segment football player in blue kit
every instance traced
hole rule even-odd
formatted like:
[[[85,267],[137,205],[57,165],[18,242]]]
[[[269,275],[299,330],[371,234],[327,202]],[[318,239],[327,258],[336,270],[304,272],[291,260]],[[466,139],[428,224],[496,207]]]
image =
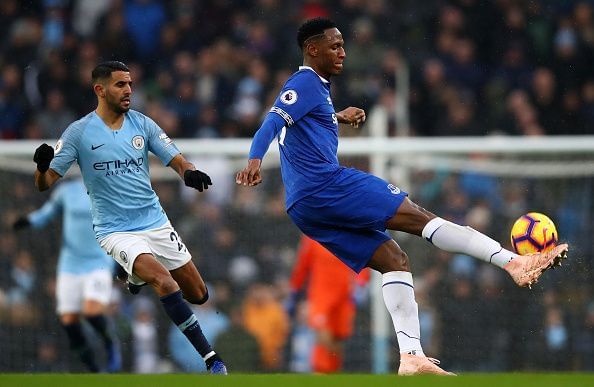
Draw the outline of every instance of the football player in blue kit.
[[[63,182],[54,189],[50,198],[41,208],[17,219],[13,226],[16,231],[28,227],[36,229],[43,228],[56,217],[61,216],[63,221],[62,232],[62,242],[56,272],[56,295],[57,303],[56,310],[70,343],[70,348],[77,353],[90,372],[97,372],[101,370],[96,361],[92,348],[89,344],[81,324],[81,316],[89,323],[102,339],[107,353],[107,364],[105,368],[106,372],[117,372],[121,370],[122,362],[119,343],[106,313],[111,297],[114,260],[102,250],[95,238],[92,226],[91,205],[82,180],[78,179]]]
[[[92,85],[98,101],[97,109],[73,123],[65,130],[54,149],[44,143],[35,151],[34,160],[37,164],[35,183],[40,192],[48,189],[67,172],[74,161],[78,163],[90,199],[95,236],[100,245],[128,274],[128,281],[137,286],[147,283],[156,291],[167,314],[193,345],[203,358],[210,373],[227,374],[224,363],[205,338],[196,317],[184,300],[196,304],[202,304],[208,300],[208,290],[182,240],[170,223],[151,185],[149,171],[149,151],[179,174],[185,185],[202,191],[212,184],[210,177],[186,160],[169,137],[153,120],[139,112],[130,109],[130,98],[132,94],[132,81],[128,67],[117,60],[99,63],[92,72]]]
[[[280,151],[282,177],[286,192],[286,207],[288,215],[304,234],[319,242],[357,273],[367,266],[382,273],[382,291],[385,304],[392,318],[400,349],[399,375],[430,374],[452,375],[437,365],[439,361],[425,356],[421,347],[418,311],[408,257],[387,233],[386,229],[402,231],[422,237],[440,249],[469,255],[498,266],[507,271],[519,286],[531,286],[545,270],[559,263],[565,257],[568,245],[562,244],[547,252],[524,256],[518,256],[487,236],[467,227],[460,226],[439,217],[413,203],[404,192],[394,185],[373,175],[339,165],[337,155],[339,122],[357,127],[365,121],[365,111],[352,106],[336,113],[330,94],[330,78],[341,73],[346,55],[343,38],[333,21],[323,18],[307,20],[298,30],[297,41],[303,55],[303,66],[288,79],[271,109],[253,138],[247,166],[236,175],[236,184],[254,186],[262,182],[261,161],[273,139],[277,137]]]

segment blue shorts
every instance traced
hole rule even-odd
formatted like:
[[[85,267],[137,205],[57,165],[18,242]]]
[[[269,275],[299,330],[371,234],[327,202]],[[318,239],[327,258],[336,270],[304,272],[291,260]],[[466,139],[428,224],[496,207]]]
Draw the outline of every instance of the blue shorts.
[[[386,241],[392,239],[386,231],[386,222],[393,217],[404,199],[408,194],[384,180],[372,175],[351,168],[344,170],[335,177],[333,182],[320,191],[299,200],[287,211],[289,216],[304,234],[317,241],[329,250],[353,270],[358,273],[366,266],[378,247]]]

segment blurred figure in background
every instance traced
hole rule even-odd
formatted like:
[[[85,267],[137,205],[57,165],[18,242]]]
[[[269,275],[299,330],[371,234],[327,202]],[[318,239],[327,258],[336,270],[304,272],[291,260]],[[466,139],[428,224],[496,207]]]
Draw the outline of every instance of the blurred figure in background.
[[[262,367],[265,371],[279,371],[284,363],[283,358],[283,349],[287,339],[289,331],[289,322],[286,314],[281,304],[276,298],[273,288],[269,285],[261,283],[255,283],[247,290],[247,294],[243,304],[243,319],[246,330],[256,337],[260,347]]]
[[[347,266],[339,263],[338,259],[330,252],[317,242],[303,235],[297,255],[297,260],[290,279],[291,292],[287,304],[289,315],[294,316],[298,295],[303,288],[307,287],[308,325],[315,332],[316,340],[311,358],[311,371],[318,373],[333,373],[341,370],[343,361],[343,342],[353,334],[353,325],[356,309],[354,294],[356,287],[367,282],[369,274],[368,270],[363,270],[359,276]]]
[[[70,342],[70,348],[77,353],[90,372],[98,372],[102,369],[98,364],[89,341],[85,336],[81,323],[81,318],[85,319],[99,335],[103,341],[108,358],[105,370],[109,372],[119,372],[122,364],[119,343],[111,323],[106,315],[112,289],[112,276],[114,261],[100,247],[95,238],[92,225],[90,200],[81,178],[64,182],[53,192],[49,200],[39,209],[25,216],[19,217],[12,226],[16,230],[31,227],[38,229],[44,227],[53,219],[61,214],[63,221],[62,244],[57,267],[57,282],[56,291],[57,305],[56,309]]]

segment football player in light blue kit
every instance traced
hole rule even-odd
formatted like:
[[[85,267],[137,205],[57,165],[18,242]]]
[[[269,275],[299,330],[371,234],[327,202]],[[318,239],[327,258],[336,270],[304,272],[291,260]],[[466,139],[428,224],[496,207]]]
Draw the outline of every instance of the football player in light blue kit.
[[[88,195],[81,179],[63,182],[55,189],[50,198],[40,209],[18,219],[14,224],[15,229],[30,227],[37,229],[43,228],[52,220],[59,216],[63,218],[62,237],[62,244],[57,267],[56,295],[57,301],[56,309],[69,340],[71,349],[77,352],[83,362],[92,373],[100,370],[82,329],[80,318],[84,317],[103,340],[108,355],[107,372],[119,372],[122,363],[118,340],[105,314],[111,297],[114,260],[102,250],[94,236]]]
[[[438,361],[425,356],[421,347],[418,308],[414,296],[414,287],[407,256],[385,231],[389,229],[401,231],[423,237],[436,246],[450,252],[464,253],[504,268],[519,286],[531,286],[547,268],[559,263],[568,247],[563,244],[548,252],[529,256],[519,256],[502,248],[498,242],[468,227],[463,227],[440,218],[410,201],[407,194],[392,184],[372,175],[353,169],[340,166],[337,158],[338,124],[343,123],[358,127],[365,119],[365,113],[361,108],[351,107],[336,113],[330,95],[330,77],[341,73],[346,55],[342,35],[333,22],[322,17],[304,22],[298,31],[297,40],[304,58],[303,66],[288,79],[270,111],[253,139],[247,167],[237,174],[236,183],[245,186],[255,186],[262,181],[260,168],[262,159],[273,139],[278,138],[281,160],[281,172],[286,191],[286,207],[289,216],[304,234],[319,242],[356,272],[367,266],[382,273],[382,291],[386,307],[391,315],[399,344],[401,357],[399,375],[428,374],[451,375],[438,366]]]
[[[45,143],[37,148],[34,157],[36,163],[35,184],[40,191],[46,190],[65,174],[75,160],[78,164],[90,198],[95,235],[102,248],[116,260],[129,276],[128,281],[137,285],[148,283],[157,293],[167,314],[199,352],[211,374],[227,374],[226,367],[218,354],[213,350],[203,334],[196,317],[184,300],[198,305],[208,300],[207,288],[191,258],[190,253],[169,221],[150,182],[149,167],[149,151],[156,155],[164,165],[169,166],[181,176],[186,185],[202,191],[212,184],[211,179],[184,158],[172,141],[153,120],[139,112],[130,110],[132,83],[128,67],[121,62],[110,61],[99,64],[92,72],[93,88],[98,100],[97,109],[69,126],[55,145],[55,151]]]

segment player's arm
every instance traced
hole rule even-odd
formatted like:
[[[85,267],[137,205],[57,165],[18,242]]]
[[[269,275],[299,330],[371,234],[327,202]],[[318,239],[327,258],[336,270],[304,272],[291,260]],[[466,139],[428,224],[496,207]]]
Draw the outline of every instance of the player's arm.
[[[211,178],[205,173],[196,169],[193,163],[187,161],[183,155],[179,153],[170,161],[169,166],[178,173],[179,176],[183,179],[186,186],[194,188],[201,192],[205,189],[208,189],[208,186],[212,184]]]
[[[364,110],[356,107],[349,107],[336,113],[336,115],[338,122],[344,124],[348,124],[356,128],[362,123],[365,122],[366,115]]]
[[[50,188],[61,176],[52,169],[49,168],[50,163],[54,157],[54,151],[52,147],[44,143],[36,149],[33,159],[37,166],[35,173],[35,185],[39,191],[44,191]]]
[[[62,211],[63,207],[63,186],[54,190],[49,200],[40,208],[32,212],[25,216],[20,216],[13,224],[13,229],[18,230],[29,227],[38,228],[44,227]]]
[[[250,150],[247,167],[236,174],[236,183],[240,185],[249,186],[254,186],[260,184],[262,180],[260,168],[262,160],[274,138],[286,124],[284,119],[277,114],[270,111],[259,129],[254,136]]]

